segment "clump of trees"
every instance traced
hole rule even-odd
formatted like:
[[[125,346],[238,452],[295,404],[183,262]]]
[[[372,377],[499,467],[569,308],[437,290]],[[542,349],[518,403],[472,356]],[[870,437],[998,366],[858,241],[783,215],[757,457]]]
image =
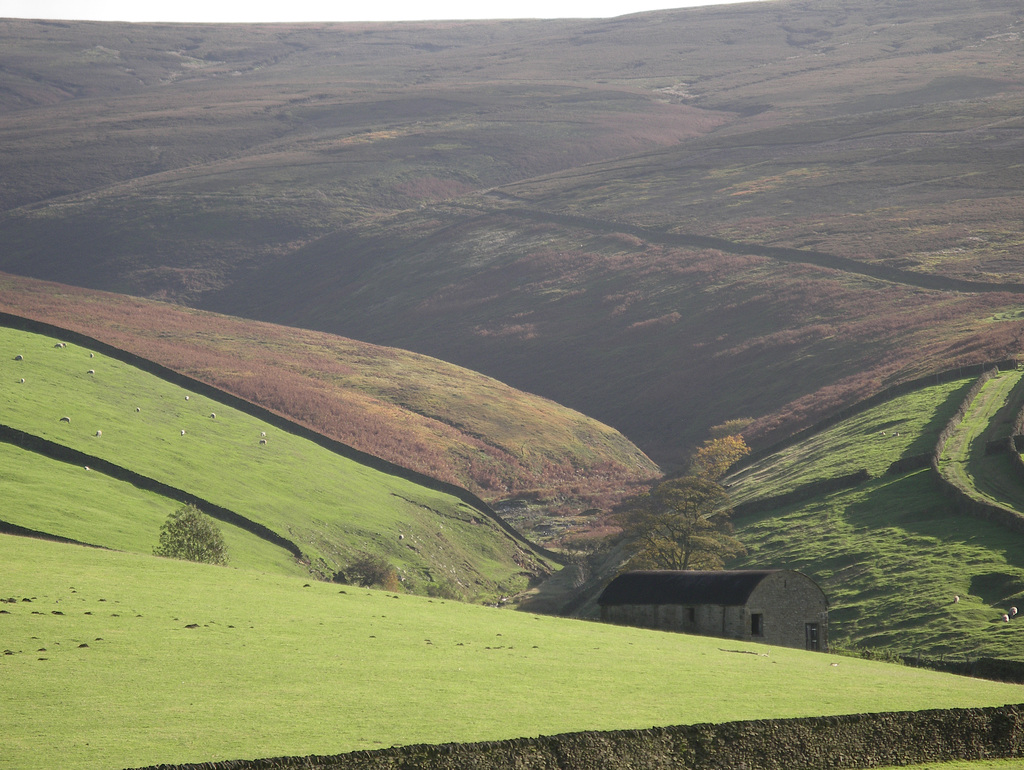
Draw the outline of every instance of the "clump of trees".
[[[710,439],[696,452],[686,475],[664,481],[649,491],[628,501],[615,519],[622,530],[620,537],[630,555],[626,569],[712,570],[722,568],[727,559],[745,553],[743,545],[734,535],[729,516],[731,509],[728,493],[720,482],[730,466],[751,451],[740,435],[727,435]]]
[[[211,518],[202,513],[195,505],[187,504],[172,512],[161,526],[158,545],[154,550],[154,555],[210,564],[227,565],[227,547],[221,531]]]

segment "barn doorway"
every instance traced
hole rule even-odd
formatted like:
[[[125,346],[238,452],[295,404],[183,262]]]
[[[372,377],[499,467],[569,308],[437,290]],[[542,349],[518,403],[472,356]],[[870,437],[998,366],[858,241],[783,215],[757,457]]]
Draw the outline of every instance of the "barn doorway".
[[[816,623],[807,623],[805,626],[805,648],[808,650],[818,651],[820,649],[819,632],[819,625]]]

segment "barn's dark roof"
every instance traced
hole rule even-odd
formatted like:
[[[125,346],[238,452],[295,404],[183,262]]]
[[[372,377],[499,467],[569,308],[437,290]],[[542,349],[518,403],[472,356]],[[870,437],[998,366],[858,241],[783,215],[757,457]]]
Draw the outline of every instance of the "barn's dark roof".
[[[783,570],[736,570],[732,571],[633,571],[624,573],[615,578],[604,590],[598,600],[598,605],[651,604],[679,604],[688,605],[709,604],[729,606],[743,605],[760,582],[769,575]]]

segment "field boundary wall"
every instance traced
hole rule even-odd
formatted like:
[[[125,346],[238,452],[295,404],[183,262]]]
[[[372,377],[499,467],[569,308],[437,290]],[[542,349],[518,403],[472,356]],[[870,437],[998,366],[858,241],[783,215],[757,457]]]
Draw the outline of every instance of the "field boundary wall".
[[[530,541],[508,524],[485,502],[467,489],[390,462],[326,436],[286,417],[201,381],[175,371],[153,361],[113,346],[87,335],[42,322],[0,311],[0,325],[28,332],[46,335],[87,347],[199,394],[261,420],[285,432],[302,437],[336,454],[379,471],[455,497],[488,517],[509,536],[524,547],[557,563],[564,563],[563,557]]]
[[[978,380],[968,391],[956,412],[939,435],[931,460],[932,474],[941,493],[953,502],[955,510],[959,513],[995,523],[1016,532],[1024,532],[1024,518],[1013,510],[976,498],[942,474],[939,465],[946,443],[965,416],[971,405],[987,381],[998,373],[998,368],[994,366],[980,376]]]
[[[223,507],[189,493],[100,458],[22,431],[6,425],[0,425],[0,441],[37,453],[55,460],[80,466],[130,484],[140,489],[157,493],[181,503],[194,505],[207,515],[240,528],[288,551],[296,558],[301,560],[305,558],[297,544],[265,526]],[[38,533],[34,536],[68,542],[77,542],[46,533]]]
[[[603,732],[585,732],[477,743],[405,746],[328,756],[289,757],[180,765],[159,765],[139,770],[401,770],[593,770],[625,768],[692,770],[721,770],[728,767],[749,770],[833,770],[1024,756],[1024,704],[987,708],[935,710],[750,721]]]
[[[729,473],[735,472],[779,451],[795,444],[850,417],[901,395],[942,383],[973,376],[980,376],[991,369],[1004,370],[1016,369],[1018,363],[1017,359],[1007,359],[1002,361],[960,366],[890,386],[867,398],[843,408],[832,414],[770,445],[757,449],[738,461],[729,469]]]

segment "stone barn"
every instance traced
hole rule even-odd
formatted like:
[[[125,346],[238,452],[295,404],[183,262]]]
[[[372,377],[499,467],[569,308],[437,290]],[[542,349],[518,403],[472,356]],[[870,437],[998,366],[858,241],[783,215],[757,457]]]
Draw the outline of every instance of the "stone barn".
[[[799,572],[788,570],[736,570],[732,571],[634,571],[621,574],[608,585],[598,599],[602,620],[611,623],[718,637],[812,650],[827,651],[828,637],[827,623],[828,605],[824,592],[812,579]]]

